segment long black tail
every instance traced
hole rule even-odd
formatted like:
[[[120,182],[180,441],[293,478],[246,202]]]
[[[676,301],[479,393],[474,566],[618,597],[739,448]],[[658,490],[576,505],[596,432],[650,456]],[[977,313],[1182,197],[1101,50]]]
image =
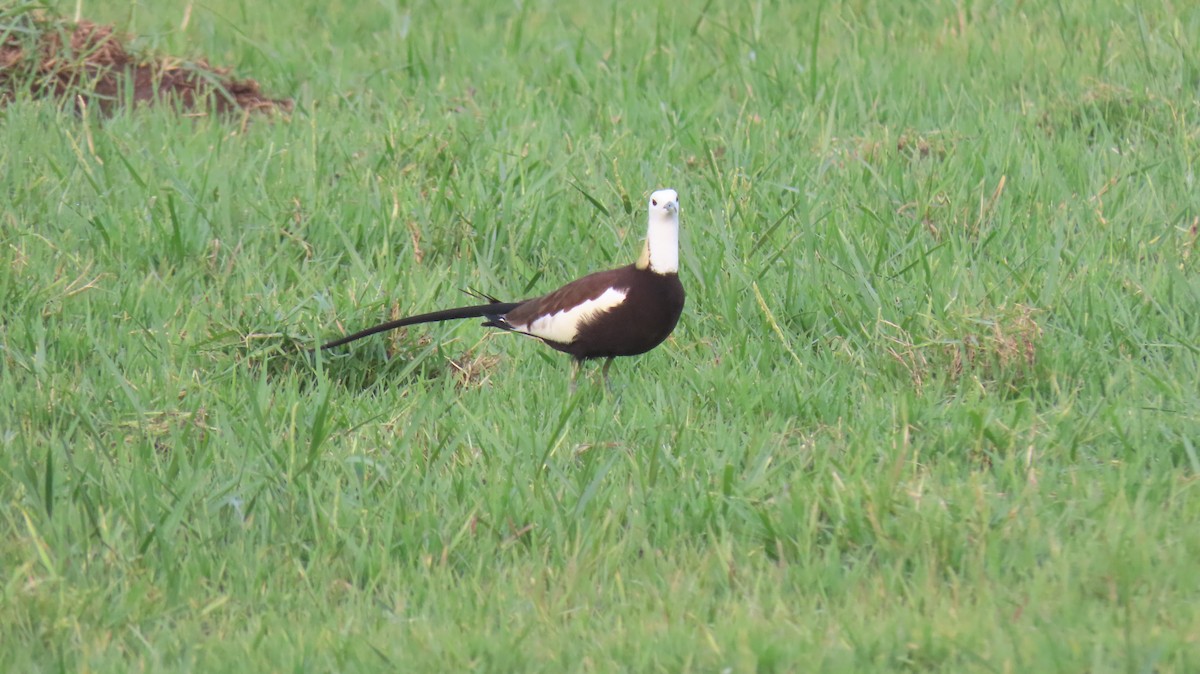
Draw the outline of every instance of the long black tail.
[[[328,349],[343,345],[375,334],[411,325],[468,318],[486,317],[492,322],[519,306],[521,302],[515,303],[492,302],[487,304],[455,308],[416,315],[387,322],[371,327],[325,344],[320,349]]]

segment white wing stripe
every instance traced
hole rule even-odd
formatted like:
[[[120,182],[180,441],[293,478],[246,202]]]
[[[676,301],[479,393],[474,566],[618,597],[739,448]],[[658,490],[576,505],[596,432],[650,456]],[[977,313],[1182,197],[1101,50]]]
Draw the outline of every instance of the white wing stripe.
[[[627,298],[625,290],[610,287],[598,297],[552,314],[542,316],[525,325],[512,325],[514,330],[557,343],[568,344],[574,341],[578,333],[579,327],[596,315],[610,310],[621,304]]]

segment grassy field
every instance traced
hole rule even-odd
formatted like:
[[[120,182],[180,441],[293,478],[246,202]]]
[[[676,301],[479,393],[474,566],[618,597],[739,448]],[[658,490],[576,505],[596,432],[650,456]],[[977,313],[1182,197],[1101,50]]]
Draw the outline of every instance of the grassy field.
[[[0,114],[0,671],[359,671],[1200,672],[1200,102],[1200,8],[1193,3],[1051,2],[580,2],[156,2],[50,2],[50,8],[133,32],[143,52],[208,58],[297,101],[290,117],[222,120],[149,109],[103,121],[21,95]],[[648,192],[661,186],[681,193],[686,311],[672,339],[650,354],[614,363],[610,393],[592,366],[574,396],[568,392],[569,359],[538,344],[466,323],[387,334],[312,362],[289,352],[393,316],[466,303],[462,287],[518,299],[638,255]]]

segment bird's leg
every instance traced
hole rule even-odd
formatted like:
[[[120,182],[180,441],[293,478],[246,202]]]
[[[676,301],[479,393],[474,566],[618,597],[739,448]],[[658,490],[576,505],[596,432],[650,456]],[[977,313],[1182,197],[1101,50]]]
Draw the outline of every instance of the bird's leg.
[[[575,357],[572,362],[571,372],[569,378],[569,393],[574,394],[577,387],[577,378],[583,361]]]
[[[608,373],[609,368],[614,360],[614,356],[609,356],[606,360],[602,368],[601,373],[607,390],[612,391]]]

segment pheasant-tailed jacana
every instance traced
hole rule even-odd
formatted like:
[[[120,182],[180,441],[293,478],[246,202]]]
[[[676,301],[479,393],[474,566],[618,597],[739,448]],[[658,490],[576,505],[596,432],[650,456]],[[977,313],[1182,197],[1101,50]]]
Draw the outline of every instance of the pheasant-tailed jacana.
[[[607,383],[607,371],[614,357],[643,354],[663,342],[676,326],[684,305],[685,293],[678,277],[679,257],[679,200],[674,189],[657,190],[650,196],[648,232],[643,250],[637,262],[631,265],[587,275],[543,296],[512,303],[496,301],[486,304],[448,309],[389,321],[324,344],[321,349],[330,349],[380,332],[417,324],[468,318],[485,318],[483,325],[536,337],[551,347],[574,356],[571,387],[581,363],[588,359],[606,358],[602,373]]]

